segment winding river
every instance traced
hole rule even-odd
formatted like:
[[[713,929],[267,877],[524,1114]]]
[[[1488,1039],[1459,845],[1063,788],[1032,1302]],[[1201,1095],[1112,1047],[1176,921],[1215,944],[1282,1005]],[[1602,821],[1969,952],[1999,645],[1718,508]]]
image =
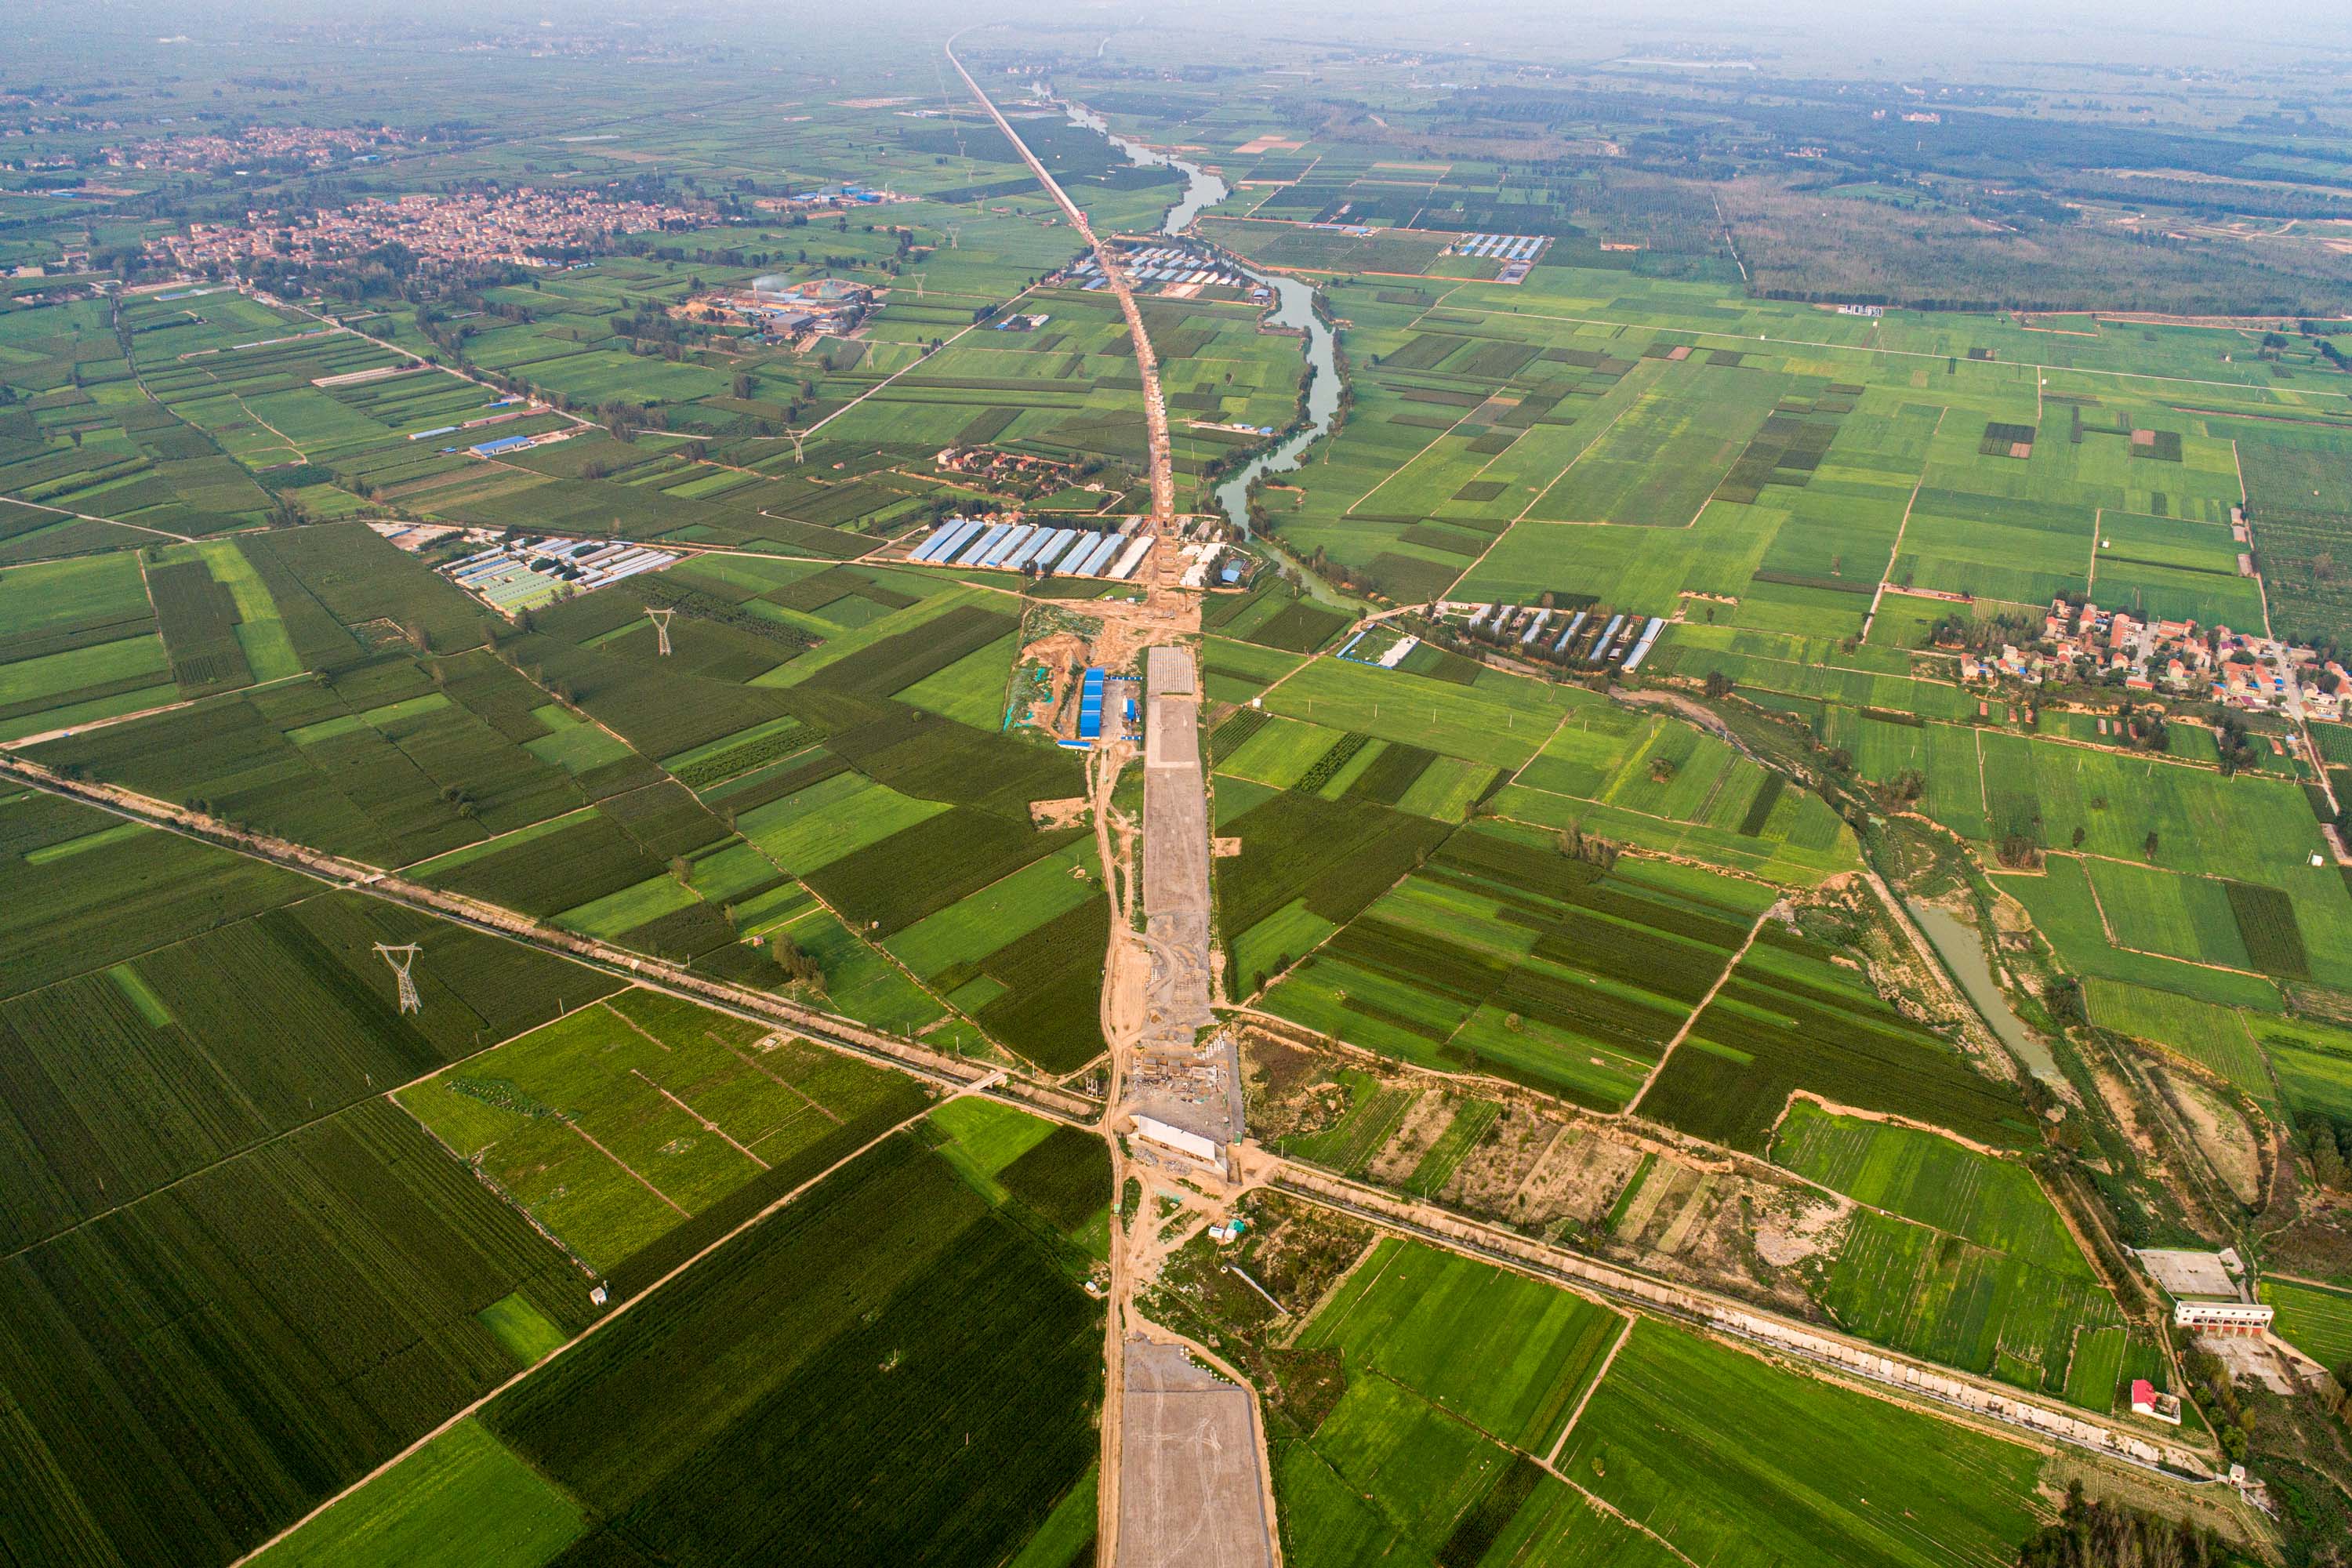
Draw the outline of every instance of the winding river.
[[[1217,505],[1244,538],[1251,536],[1248,499],[1251,485],[1261,477],[1297,470],[1306,449],[1330,430],[1342,391],[1336,356],[1336,333],[1317,310],[1314,286],[1293,277],[1262,272],[1227,255],[1237,270],[1272,290],[1276,303],[1267,319],[1273,327],[1304,333],[1307,372],[1304,424],[1229,478],[1213,492]],[[1165,154],[1112,132],[1104,118],[1072,103],[1065,108],[1071,121],[1101,134],[1136,166],[1172,167],[1185,176],[1185,191],[1168,211],[1160,231],[1171,237],[1184,236],[1201,215],[1231,195],[1223,179],[1190,162]]]

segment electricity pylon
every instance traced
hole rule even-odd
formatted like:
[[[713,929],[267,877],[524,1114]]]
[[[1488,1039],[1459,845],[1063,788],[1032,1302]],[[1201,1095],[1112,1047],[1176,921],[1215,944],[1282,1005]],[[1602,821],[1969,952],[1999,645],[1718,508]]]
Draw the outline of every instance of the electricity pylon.
[[[377,942],[373,950],[385,958],[396,976],[398,1012],[403,1015],[421,1011],[421,1001],[411,973],[411,965],[420,950],[419,944],[390,945]]]

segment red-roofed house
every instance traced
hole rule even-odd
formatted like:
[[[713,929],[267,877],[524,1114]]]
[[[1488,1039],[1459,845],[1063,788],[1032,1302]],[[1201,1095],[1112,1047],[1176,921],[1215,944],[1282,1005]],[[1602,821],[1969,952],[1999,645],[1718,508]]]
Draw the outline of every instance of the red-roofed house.
[[[2181,1421],[2179,1402],[2177,1396],[2158,1392],[2147,1379],[2135,1379],[2130,1387],[2131,1408],[2135,1414],[2147,1415],[2177,1425]]]

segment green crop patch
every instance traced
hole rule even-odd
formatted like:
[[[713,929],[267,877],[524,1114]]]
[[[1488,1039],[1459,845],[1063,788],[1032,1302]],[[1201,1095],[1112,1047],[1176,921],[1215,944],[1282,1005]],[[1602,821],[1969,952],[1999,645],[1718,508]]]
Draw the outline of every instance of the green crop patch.
[[[1257,924],[1298,898],[1323,921],[1345,922],[1394,882],[1444,836],[1441,826],[1384,807],[1351,801],[1334,803],[1296,791],[1286,791],[1235,818],[1229,830],[1241,840],[1242,853],[1218,879],[1218,917],[1229,947]]]
[[[1076,839],[1079,829],[1035,830],[1027,824],[969,806],[954,806],[919,819],[885,837],[800,874],[848,918],[881,936],[889,936]]]
[[[1857,1109],[1894,1111],[1979,1142],[2012,1148],[2033,1140],[2031,1119],[2015,1095],[1978,1076],[1952,1046],[1904,1017],[1860,980],[1832,963],[1832,951],[1767,926],[1637,1105],[1641,1113],[1704,1138],[1759,1153],[1793,1092],[1806,1089]]]
[[[1738,886],[1697,875],[1677,889],[1643,881],[1629,859],[1615,875],[1530,844],[1509,830],[1475,827],[1454,833],[1435,854],[1285,976],[1250,971],[1254,987],[1278,979],[1259,1005],[1309,1027],[1423,1066],[1468,1068],[1528,1083],[1591,1106],[1616,1110],[1637,1092],[1664,1047],[1730,962],[1753,914],[1736,902]],[[1291,917],[1286,909],[1246,933],[1238,951],[1286,962],[1278,934]]]
[[[627,1281],[646,1272],[630,1260],[683,1255],[672,1234],[708,1238],[728,1216],[741,1217],[915,1111],[920,1100],[902,1079],[804,1043],[777,1037],[758,1026],[656,994],[632,990],[514,1039],[398,1094],[398,1102],[445,1143],[492,1177],[500,1190],[590,1268]]]
[[[1733,1556],[1826,1564],[1902,1564],[1942,1568],[2007,1559],[2038,1522],[2033,1484],[2042,1460],[2036,1451],[1817,1379],[1785,1373],[1760,1360],[1657,1321],[1642,1321],[1614,1360],[1557,1458],[1559,1470],[1625,1515],[1672,1522],[1671,1541],[1701,1563]],[[1843,1435],[1834,1446],[1818,1441],[1829,1430]]]
[[[2054,1207],[2027,1168],[1915,1129],[1833,1115],[1800,1101],[1780,1128],[1773,1151],[1777,1162],[1864,1203],[2063,1272],[2088,1276],[2089,1267]]]
[[[1819,1294],[1848,1331],[1982,1374],[1995,1375],[2105,1412],[2115,1395],[2115,1376],[2074,1367],[2084,1337],[2121,1331],[2123,1320],[2054,1208],[2027,1168],[1913,1129],[1830,1114],[1797,1101],[1777,1133],[1773,1155],[1782,1163],[1867,1205],[1856,1210]]]
[[[520,1292],[512,1293],[486,1308],[478,1315],[520,1366],[532,1366],[566,1342],[569,1336]]]
[[[658,875],[661,868],[619,824],[601,811],[593,811],[553,820],[483,845],[471,846],[412,869],[423,880],[530,914],[548,916],[590,903]]]
[[[499,1037],[612,989],[614,983],[567,963],[353,895],[333,893],[153,947],[126,962],[35,988],[0,1004],[0,1035],[24,1070],[0,1089],[23,1185],[3,1234],[16,1246],[132,1199],[316,1117],[418,1077],[473,1047],[480,1037]],[[375,942],[430,944],[416,978],[429,1011],[401,1015]]]
[[[711,1256],[654,1298],[490,1405],[483,1425],[583,1504],[606,1554],[784,1561],[819,1554],[838,1563],[997,1563],[1042,1526],[1097,1453],[1092,1417],[1099,1384],[1100,1311],[1026,1235],[910,1140],[893,1139]],[[777,1453],[794,1455],[793,1485],[763,1485]],[[699,1347],[693,1363],[680,1364],[677,1345]]]
[[[593,1316],[583,1279],[523,1221],[390,1104],[371,1100],[13,1257],[0,1270],[0,1339],[21,1438],[57,1489],[61,1506],[11,1513],[9,1549],[34,1561],[224,1562],[252,1547],[509,1377],[515,1361],[478,1314],[519,1289],[554,1309],[565,1332],[578,1331]]]
[[[2209,1068],[2259,1100],[2274,1101],[2276,1093],[2263,1053],[2238,1010],[2147,985],[2136,985],[2095,976],[2084,981],[2085,999],[2091,1019],[2101,1026],[2168,1047]]]
[[[1412,1241],[1384,1238],[1299,1337],[1301,1349],[1335,1348],[1351,1371],[1377,1372],[1493,1436],[1524,1451],[1547,1453],[1627,1321],[1620,1313],[1551,1286]]]
[[[496,1568],[536,1568],[554,1558],[581,1533],[585,1522],[580,1507],[470,1418],[436,1437],[388,1472],[348,1495],[254,1560],[257,1568],[481,1568],[483,1551],[494,1542]]]
[[[2229,908],[2252,966],[2266,973],[2291,978],[2309,978],[2311,970],[2292,898],[2280,889],[2234,880],[2224,882]]]
[[[1274,1484],[1288,1556],[1308,1563],[1417,1560],[1454,1565],[1539,1552],[1538,1560],[1651,1563],[1644,1538],[1622,1521],[1580,1510],[1583,1504],[1516,1450],[1545,1454],[1627,1326],[1618,1312],[1499,1268],[1394,1237],[1382,1239],[1326,1300],[1289,1355],[1327,1358],[1336,1401],[1307,1429],[1275,1444]]]
[[[2301,1282],[2265,1279],[2261,1287],[2262,1300],[2276,1309],[2275,1333],[2325,1366],[2338,1367],[2352,1360],[2352,1292]]]

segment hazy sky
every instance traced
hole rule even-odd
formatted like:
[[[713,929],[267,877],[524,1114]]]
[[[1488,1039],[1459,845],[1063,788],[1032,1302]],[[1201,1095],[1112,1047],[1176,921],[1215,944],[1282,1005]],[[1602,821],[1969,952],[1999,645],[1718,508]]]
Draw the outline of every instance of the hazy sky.
[[[1032,21],[1061,36],[1096,26],[1123,35],[1181,36],[1226,50],[1258,38],[1286,50],[1318,42],[1460,48],[1557,62],[1596,61],[1623,51],[1668,44],[1720,54],[1753,50],[1777,71],[1875,74],[1935,68],[1965,77],[1996,72],[2003,63],[2062,61],[2185,67],[2352,60],[2352,0],[1289,0],[1276,7],[1257,0],[873,0],[847,9],[831,0],[347,0],[327,8],[303,0],[16,0],[11,12],[35,38],[48,29],[148,37],[290,28],[310,34],[361,16],[401,30],[428,47],[437,28],[457,33],[488,24],[593,28],[622,21],[638,29],[728,32],[788,47],[813,26],[845,42],[865,28],[904,42],[983,20]]]

